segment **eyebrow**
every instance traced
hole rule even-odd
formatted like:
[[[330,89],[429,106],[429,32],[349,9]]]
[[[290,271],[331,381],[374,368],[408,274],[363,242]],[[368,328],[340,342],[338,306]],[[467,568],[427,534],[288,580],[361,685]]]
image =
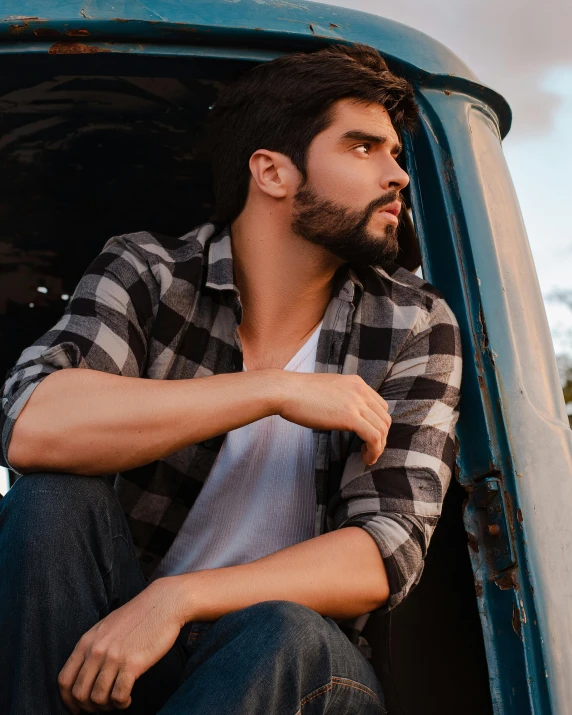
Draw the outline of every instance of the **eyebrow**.
[[[341,135],[341,140],[357,140],[371,143],[380,146],[387,142],[387,136],[382,136],[374,135],[358,130],[350,130]],[[402,152],[403,146],[398,142],[393,147],[392,152],[398,155]]]

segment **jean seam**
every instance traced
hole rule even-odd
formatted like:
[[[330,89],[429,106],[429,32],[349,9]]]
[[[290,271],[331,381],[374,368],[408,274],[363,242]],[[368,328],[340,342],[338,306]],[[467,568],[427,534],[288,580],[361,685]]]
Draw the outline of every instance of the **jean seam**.
[[[359,683],[350,679],[337,676],[332,676],[330,682],[313,691],[301,700],[300,707],[294,715],[301,715],[303,707],[317,697],[333,689],[334,685],[338,685],[344,687],[350,687],[360,691],[370,696],[376,703],[382,715],[386,715],[386,711],[379,700],[378,696],[369,688],[361,683]]]

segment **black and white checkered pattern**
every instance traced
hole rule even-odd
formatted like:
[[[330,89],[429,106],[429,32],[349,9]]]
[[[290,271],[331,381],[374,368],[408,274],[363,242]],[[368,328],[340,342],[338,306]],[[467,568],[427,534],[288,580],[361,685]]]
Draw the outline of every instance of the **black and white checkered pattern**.
[[[357,271],[347,263],[336,273],[333,295],[325,314],[317,348],[316,371],[359,375],[387,400],[393,420],[386,449],[374,466],[364,466],[360,452],[362,441],[352,432],[314,430],[317,506],[315,535],[354,524],[366,530],[377,542],[388,574],[391,596],[383,611],[398,605],[420,578],[427,547],[438,518],[454,464],[454,438],[461,373],[461,350],[458,323],[440,293],[425,281],[395,265],[389,272],[375,266]],[[14,421],[43,377],[60,368],[83,367],[120,375],[156,379],[186,379],[242,370],[242,353],[236,329],[243,315],[234,277],[229,227],[206,223],[177,239],[144,232],[112,237],[85,272],[58,323],[23,352],[5,382],[0,417],[3,456],[0,462],[12,469],[6,458]],[[210,472],[225,435],[191,445],[153,463],[117,474],[115,482],[144,572],[150,575],[168,550]],[[359,635],[366,619],[340,623],[355,643],[365,645]]]

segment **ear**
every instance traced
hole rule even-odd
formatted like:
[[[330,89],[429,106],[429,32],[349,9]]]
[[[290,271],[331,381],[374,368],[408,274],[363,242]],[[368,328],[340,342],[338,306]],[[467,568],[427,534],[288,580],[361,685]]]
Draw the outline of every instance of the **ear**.
[[[259,149],[250,156],[249,166],[253,180],[261,191],[274,198],[283,198],[294,195],[301,178],[301,174],[290,159],[284,154],[263,149]]]

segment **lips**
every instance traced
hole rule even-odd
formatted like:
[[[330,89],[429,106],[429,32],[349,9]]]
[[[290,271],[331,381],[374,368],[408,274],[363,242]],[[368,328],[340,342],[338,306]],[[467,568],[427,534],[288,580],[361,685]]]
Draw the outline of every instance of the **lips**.
[[[390,213],[397,217],[401,210],[401,204],[398,202],[394,202],[390,204],[380,208],[379,211],[384,212]]]

